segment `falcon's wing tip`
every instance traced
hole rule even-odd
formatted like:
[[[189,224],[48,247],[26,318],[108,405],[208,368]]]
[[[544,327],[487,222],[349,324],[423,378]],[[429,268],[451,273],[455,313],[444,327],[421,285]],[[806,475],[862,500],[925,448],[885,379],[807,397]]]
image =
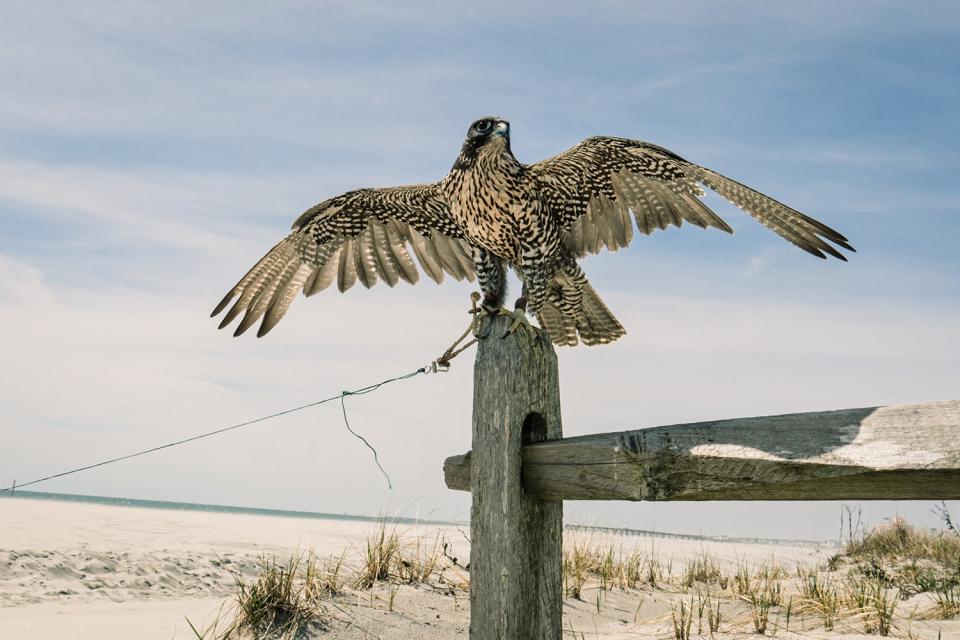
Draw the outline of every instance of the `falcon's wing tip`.
[[[830,248],[823,251],[816,249],[811,249],[803,248],[803,250],[812,255],[823,260],[827,260],[830,256],[843,262],[848,262],[848,258],[837,251]]]
[[[825,251],[835,258],[844,262],[848,262],[848,258],[843,254],[830,245],[826,245]],[[856,253],[856,250],[848,243],[830,239],[835,244],[846,250]]]
[[[215,317],[221,313],[226,307],[233,298],[235,294],[234,291],[231,290],[216,306],[213,310],[210,315],[211,318]]]
[[[257,339],[262,338],[268,334],[276,325],[279,319],[273,322],[269,323],[265,320],[261,324],[258,329],[256,335]]]

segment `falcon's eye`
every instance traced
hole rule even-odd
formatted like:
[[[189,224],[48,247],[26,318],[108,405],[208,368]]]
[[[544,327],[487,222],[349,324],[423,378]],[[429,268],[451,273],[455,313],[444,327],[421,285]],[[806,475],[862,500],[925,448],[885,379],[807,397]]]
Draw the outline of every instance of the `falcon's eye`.
[[[486,132],[490,130],[492,126],[492,122],[489,120],[482,120],[475,125],[477,131],[481,133]]]

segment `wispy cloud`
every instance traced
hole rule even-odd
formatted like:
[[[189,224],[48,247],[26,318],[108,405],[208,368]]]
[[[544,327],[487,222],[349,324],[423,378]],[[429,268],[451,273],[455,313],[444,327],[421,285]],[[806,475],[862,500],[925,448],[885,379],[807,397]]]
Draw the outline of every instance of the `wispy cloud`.
[[[94,227],[112,241],[119,239],[136,244],[147,242],[184,248],[214,249],[229,237],[250,238],[256,230],[263,231],[263,219],[272,213],[282,220],[310,200],[292,202],[291,193],[305,190],[306,176],[285,175],[248,175],[163,168],[131,169],[101,167],[89,164],[43,164],[0,157],[0,170],[6,179],[0,186],[0,197],[36,211],[35,215],[66,219],[82,227]]]
[[[10,257],[0,254],[0,300],[4,305],[15,306],[28,306],[38,308],[47,308],[51,302],[51,297],[45,285],[41,270],[33,266],[18,261]]]

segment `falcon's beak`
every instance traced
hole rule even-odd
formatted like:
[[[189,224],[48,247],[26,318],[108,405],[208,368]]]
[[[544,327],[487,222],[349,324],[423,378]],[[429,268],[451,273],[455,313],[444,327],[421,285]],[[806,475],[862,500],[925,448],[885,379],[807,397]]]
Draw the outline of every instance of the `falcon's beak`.
[[[492,135],[498,136],[509,137],[509,122],[503,121],[498,121],[495,127],[494,131]]]

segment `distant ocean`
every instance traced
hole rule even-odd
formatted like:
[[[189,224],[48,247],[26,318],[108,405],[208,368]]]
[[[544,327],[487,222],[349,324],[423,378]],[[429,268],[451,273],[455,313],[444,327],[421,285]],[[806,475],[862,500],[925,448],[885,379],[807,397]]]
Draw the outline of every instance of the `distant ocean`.
[[[444,526],[470,526],[465,522],[413,518],[407,517],[391,517],[343,514],[205,504],[125,498],[17,490],[12,496],[9,492],[0,491],[0,499],[35,499],[169,510],[252,514],[279,517],[368,522],[381,522],[415,525],[426,524]],[[595,531],[620,535],[680,539],[819,547],[836,547],[836,542],[792,539],[773,539],[685,534],[658,531],[583,525],[567,523],[564,527],[569,530]]]
[[[9,492],[0,491],[0,498],[27,499],[90,503],[95,504],[169,510],[213,512],[265,515],[266,516],[371,522],[385,521],[389,523],[406,524],[462,525],[466,523],[459,522],[403,517],[387,517],[345,514],[335,514],[316,512],[205,504],[125,498],[17,490],[12,496]]]

